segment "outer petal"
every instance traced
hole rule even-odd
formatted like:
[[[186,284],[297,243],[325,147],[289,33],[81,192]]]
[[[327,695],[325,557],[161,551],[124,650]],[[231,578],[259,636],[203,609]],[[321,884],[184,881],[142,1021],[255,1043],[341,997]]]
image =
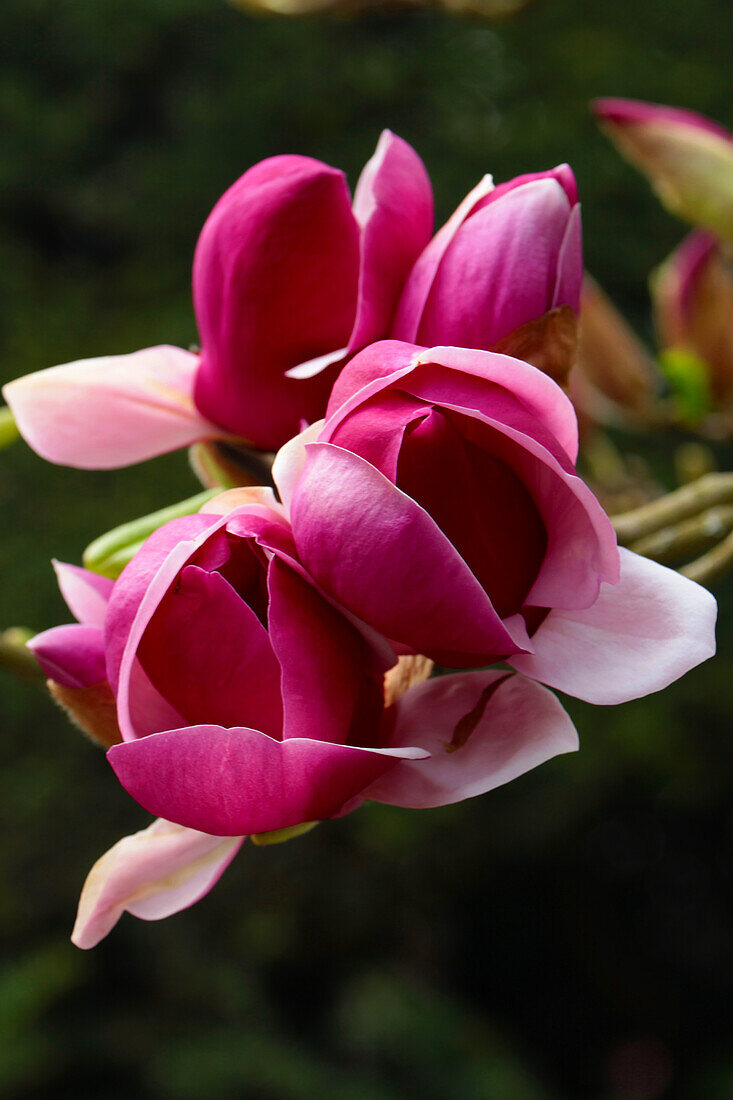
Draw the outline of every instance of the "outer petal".
[[[104,643],[102,629],[89,625],[72,624],[54,627],[37,635],[28,642],[28,647],[34,654],[44,672],[50,679],[67,687],[82,688],[103,682],[106,678]]]
[[[205,438],[214,438],[226,434],[198,414],[191,397],[199,360],[196,355],[171,346],[158,346],[131,354],[83,360],[31,374],[7,384],[2,390],[25,440],[42,457],[56,463],[82,468],[107,469],[132,464],[188,445]]]
[[[121,783],[136,800],[151,812],[163,814],[170,820],[217,835],[234,836],[276,830],[337,815],[342,808],[400,758],[418,758],[427,754],[418,748],[366,749],[299,738],[277,741],[253,729],[201,725],[157,734],[112,747],[107,756]]]
[[[430,240],[433,226],[433,198],[431,185],[424,164],[409,144],[386,129],[381,136],[374,155],[364,168],[355,191],[353,210],[361,229],[361,259],[357,313],[348,346],[349,354],[387,335],[404,283],[415,261]]]
[[[144,920],[162,919],[194,904],[213,887],[241,846],[244,837],[221,838],[190,830],[159,818],[146,829],[120,840],[95,863],[88,875],[81,894],[76,922],[71,939],[76,946],[85,949],[93,947],[108,934],[125,911]]]
[[[494,189],[493,177],[486,175],[464,199],[453,214],[420,255],[409,276],[399,303],[391,334],[393,339],[415,343],[426,303],[440,264],[459,229],[481,201],[485,199]],[[448,342],[441,337],[440,343]]]
[[[116,690],[121,660],[129,633],[141,602],[157,573],[169,555],[183,542],[193,543],[199,535],[215,527],[221,520],[215,515],[198,514],[171,521],[150,536],[125,568],[115,584],[105,620],[105,639],[108,673],[111,684]]]
[[[428,514],[361,457],[329,444],[309,444],[308,461],[293,502],[293,531],[301,559],[320,585],[350,611],[394,641],[453,666],[486,663],[485,655],[502,655],[523,648],[525,639],[516,638],[499,618],[479,583]]]
[[[497,401],[509,402],[516,408],[518,402],[555,438],[571,463],[576,460],[578,451],[578,430],[576,414],[570,401],[557,384],[544,373],[522,361],[499,353],[460,347],[435,347],[428,349],[395,341],[383,341],[371,346],[353,358],[342,371],[335,385],[329,405],[329,415],[320,438],[325,442],[334,437],[340,424],[352,411],[389,387],[405,390],[428,402],[444,402],[490,413]]]
[[[403,762],[375,781],[364,793],[364,798],[413,808],[433,807],[480,795],[511,780],[558,754],[578,749],[578,737],[568,715],[552,693],[527,680],[504,672],[491,671],[454,674],[430,680],[408,691],[395,705],[390,745],[418,744],[430,752],[429,759]]]
[[[715,649],[716,600],[705,589],[676,572],[621,548],[621,579],[617,585],[602,585],[598,601],[589,609],[578,611],[551,611],[533,637],[535,653],[518,655],[509,662],[524,674],[594,704],[616,704],[660,690],[712,655]]]
[[[359,227],[352,213],[348,189],[342,173],[308,157],[282,156],[263,161],[244,174],[219,200],[205,224],[197,245],[193,271],[194,301],[203,349],[195,396],[198,409],[231,431],[266,449],[275,449],[296,432],[302,419],[312,421],[322,415],[336,370],[335,365],[306,380],[286,377],[288,369],[346,346],[355,320],[359,268]]]
[[[112,580],[80,567],[54,560],[53,565],[61,593],[69,609],[79,622],[98,627],[103,627],[108,603],[114,584]]]
[[[435,275],[414,341],[427,347],[439,344],[488,349],[522,325],[541,316],[552,306],[558,263],[571,209],[566,193],[556,180],[547,178],[533,181],[512,189],[475,212],[458,230]],[[582,278],[582,259],[577,248],[572,250],[576,268],[577,292]]]

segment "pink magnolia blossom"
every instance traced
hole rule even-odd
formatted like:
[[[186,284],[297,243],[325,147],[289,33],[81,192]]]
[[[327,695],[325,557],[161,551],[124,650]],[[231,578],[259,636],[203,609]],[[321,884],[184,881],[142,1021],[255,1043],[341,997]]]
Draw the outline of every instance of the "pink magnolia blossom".
[[[410,273],[392,329],[393,338],[428,347],[439,344],[490,350],[526,325],[563,306],[578,314],[583,270],[580,210],[574,176],[567,164],[550,171],[520,176],[495,188],[489,175],[469,194],[423,252]]]
[[[133,463],[204,439],[236,437],[262,449],[274,449],[324,411],[332,383],[345,356],[388,334],[399,297],[413,262],[431,237],[433,218],[432,190],[422,161],[407,143],[386,130],[359,180],[352,204],[343,174],[321,162],[297,155],[275,156],[252,167],[221,197],[204,225],[196,249],[193,271],[193,296],[201,343],[201,354],[167,346],[72,363],[36,373],[8,384],[3,392],[28,443],[42,456],[57,463],[86,468],[110,468]]]
[[[121,740],[107,754],[119,780],[141,805],[163,820],[118,844],[95,865],[83,893],[74,938],[81,947],[93,946],[126,910],[145,919],[157,919],[193,903],[215,883],[246,835],[282,829],[349,813],[367,799],[414,808],[436,806],[481,794],[578,745],[574,727],[557,699],[543,687],[507,670],[460,673],[428,680],[387,701],[385,675],[397,658],[385,639],[341,611],[315,587],[297,557],[284,510],[266,490],[236,490],[208,504],[204,513],[171,522],[151,536],[108,593],[104,591],[104,657],[107,676],[116,696]],[[78,646],[64,638],[37,645],[36,654],[50,677],[79,676]],[[101,606],[81,570],[61,573],[69,603],[78,614],[95,601],[95,624]]]
[[[714,652],[715,599],[704,589],[672,571],[617,547],[613,526],[576,471],[577,425],[572,406],[560,388],[539,370],[504,355],[456,348],[425,348],[385,341],[356,356],[342,373],[333,392],[325,425],[288,444],[275,463],[301,561],[325,591],[404,650],[423,653],[450,667],[475,667],[503,659],[527,675],[591,702],[616,703],[660,689]]]
[[[723,127],[698,113],[680,108],[616,98],[606,98],[595,101],[594,112],[604,129],[624,155],[646,174],[661,202],[673,213],[697,226],[705,228],[729,240],[733,240],[733,135]]]

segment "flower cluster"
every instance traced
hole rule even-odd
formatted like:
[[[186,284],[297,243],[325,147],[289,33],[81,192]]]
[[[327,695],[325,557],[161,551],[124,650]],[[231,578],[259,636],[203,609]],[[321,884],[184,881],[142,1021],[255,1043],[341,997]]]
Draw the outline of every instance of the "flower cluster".
[[[574,177],[567,165],[495,186],[487,176],[434,237],[431,187],[421,160],[406,142],[386,132],[359,180],[352,204],[342,173],[302,156],[275,157],[251,168],[218,202],[201,231],[192,278],[201,350],[168,347],[56,367],[9,384],[5,395],[29,444],[52,461],[93,468],[121,465],[206,439],[276,451],[272,488],[234,487],[154,531],[116,580],[58,563],[58,582],[77,623],[48,630],[30,643],[57,697],[89,732],[109,746],[108,759],[123,787],[159,821],[115,846],[93,868],[82,896],[74,939],[83,948],[105,936],[124,910],[154,920],[191,904],[213,885],[248,834],[263,843],[374,801],[420,809],[479,795],[578,745],[574,725],[547,685],[594,703],[619,703],[662,688],[714,652],[715,600],[679,574],[618,548],[611,523],[576,471],[578,421],[562,387],[574,354],[582,270],[579,208]],[[434,663],[451,672],[430,678]]]

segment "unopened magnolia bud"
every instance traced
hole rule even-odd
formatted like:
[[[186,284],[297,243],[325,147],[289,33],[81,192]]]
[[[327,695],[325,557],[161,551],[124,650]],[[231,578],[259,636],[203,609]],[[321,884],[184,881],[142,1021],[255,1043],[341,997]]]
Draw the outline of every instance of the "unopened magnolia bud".
[[[717,240],[705,231],[692,232],[653,275],[651,281],[655,323],[660,345],[664,348],[686,348],[707,364],[710,387],[715,398],[723,401],[733,393],[733,276]]]
[[[721,126],[692,111],[623,99],[600,99],[594,105],[594,111],[603,128],[622,154],[646,174],[661,202],[673,213],[694,225],[703,227],[729,241],[733,241],[733,136]]]
[[[83,564],[88,570],[112,579],[116,579],[147,538],[166,523],[174,519],[194,514],[221,490],[215,489],[206,491],[188,499],[115,528],[96,539],[87,547],[83,554]]]
[[[585,275],[581,303],[579,352],[571,380],[571,395],[576,406],[587,417],[596,422],[617,423],[631,416],[648,420],[653,414],[661,379],[650,354],[600,287],[590,276]]]

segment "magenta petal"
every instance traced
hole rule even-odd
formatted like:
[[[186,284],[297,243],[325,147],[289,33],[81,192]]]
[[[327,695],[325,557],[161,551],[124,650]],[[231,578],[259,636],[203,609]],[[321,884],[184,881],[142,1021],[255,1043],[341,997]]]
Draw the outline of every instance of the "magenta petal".
[[[620,548],[621,578],[617,585],[602,585],[597,603],[583,611],[551,611],[533,637],[535,653],[513,657],[510,662],[524,674],[594,704],[616,704],[660,690],[715,653],[716,601],[708,591],[674,571]]]
[[[79,361],[41,371],[13,381],[2,389],[23,437],[38,454],[52,462],[80,468],[107,469],[128,465],[186,446],[201,439],[221,436],[221,430],[200,416],[193,404],[192,394],[199,363],[198,356],[175,347],[159,346],[129,354]]]
[[[182,541],[192,541],[203,532],[214,528],[222,522],[219,516],[206,514],[197,514],[171,521],[152,534],[125,568],[115,584],[109,603],[105,623],[105,639],[108,673],[113,689],[117,688],[119,670],[128,636],[142,599],[168,556]]]
[[[94,864],[87,877],[80,899],[72,941],[78,948],[91,949],[109,933],[125,911],[143,920],[158,920],[178,912],[194,904],[214,886],[241,846],[244,837],[223,838],[210,836],[158,818],[146,829],[120,840]]]
[[[551,308],[556,279],[557,264],[571,209],[567,195],[555,179],[540,179],[511,190],[474,213],[458,230],[435,275],[415,339],[417,343],[427,347],[438,344],[487,349],[522,325],[541,316]],[[577,279],[582,277],[582,260],[577,256]]]
[[[371,346],[353,358],[342,371],[335,385],[329,407],[329,416],[321,436],[322,441],[330,441],[346,418],[368,400],[390,388],[402,390],[427,403],[448,404],[493,415],[495,408],[499,417],[509,414],[510,422],[520,427],[519,413],[523,413],[522,424],[528,424],[528,415],[540,422],[545,445],[554,453],[552,439],[544,439],[548,434],[556,440],[571,462],[576,461],[578,449],[577,417],[571,402],[555,382],[533,366],[508,356],[483,350],[441,346],[428,349],[395,341],[384,341]]]
[[[103,627],[109,599],[114,585],[113,581],[80,567],[54,560],[53,564],[60,591],[69,609],[79,622],[98,627]]]
[[[305,581],[286,565],[276,559],[271,563],[268,581],[270,596],[268,621],[271,642],[282,668],[282,693],[284,713],[284,738],[313,736],[321,740],[337,743],[377,744],[383,701],[383,668],[369,669],[369,656],[364,641],[357,631]]]
[[[162,597],[140,640],[137,655],[148,677],[161,694],[190,725],[206,722],[227,726],[253,725],[273,736],[279,736],[282,728],[282,710],[280,698],[280,670],[265,628],[254,612],[220,573],[207,571],[194,565],[186,565]],[[130,706],[134,707],[132,684],[128,697]]]
[[[492,192],[494,186],[492,178],[487,175],[479,183],[464,199],[446,223],[438,232],[419,257],[409,276],[399,303],[391,334],[394,339],[415,343],[427,300],[441,262],[459,229],[481,201]],[[444,343],[450,342],[442,338],[435,342]]]
[[[104,644],[102,630],[92,625],[70,624],[52,628],[35,636],[28,645],[48,678],[67,687],[81,688],[100,683],[106,679]]]
[[[554,292],[551,304],[552,308],[568,306],[578,315],[580,311],[580,303],[583,280],[583,269],[582,232],[580,205],[576,205],[571,211],[557,262],[557,274]]]
[[[293,501],[292,520],[296,544],[304,564],[322,587],[352,612],[388,638],[455,667],[486,662],[483,657],[516,652],[518,645],[497,615],[481,586],[428,514],[361,457],[329,444],[318,443],[307,446],[308,459]]]
[[[258,731],[242,728],[226,729],[208,724],[160,733],[112,747],[107,756],[118,778],[134,799],[151,812],[185,826],[216,835],[233,836],[270,831],[337,815],[342,807],[400,759],[425,755],[422,749],[364,749],[299,738],[277,741]]]
[[[629,99],[608,97],[596,99],[593,104],[593,111],[600,121],[623,127],[653,123],[667,123],[713,134],[728,141],[733,141],[733,135],[721,125],[698,113],[684,108],[661,105]]]
[[[275,449],[298,431],[302,419],[313,421],[323,414],[336,367],[304,380],[284,377],[289,369],[347,345],[355,318],[359,269],[359,231],[343,174],[317,161],[297,156],[272,157],[249,170],[222,196],[205,223],[196,248],[193,277],[195,307],[203,351],[194,394],[198,408],[215,422],[264,449]]]
[[[426,760],[403,761],[364,791],[364,798],[412,808],[432,808],[479,795],[512,780],[558,754],[577,750],[578,740],[573,724],[554,694],[521,677],[495,671],[481,671],[437,677],[409,690],[396,704],[390,746],[419,745],[431,754]]]
[[[361,228],[361,260],[357,312],[348,347],[349,354],[387,335],[407,276],[414,262],[431,238],[433,223],[433,199],[430,181],[422,161],[409,144],[386,129],[381,136],[375,153],[362,172],[355,192],[353,212]]]

